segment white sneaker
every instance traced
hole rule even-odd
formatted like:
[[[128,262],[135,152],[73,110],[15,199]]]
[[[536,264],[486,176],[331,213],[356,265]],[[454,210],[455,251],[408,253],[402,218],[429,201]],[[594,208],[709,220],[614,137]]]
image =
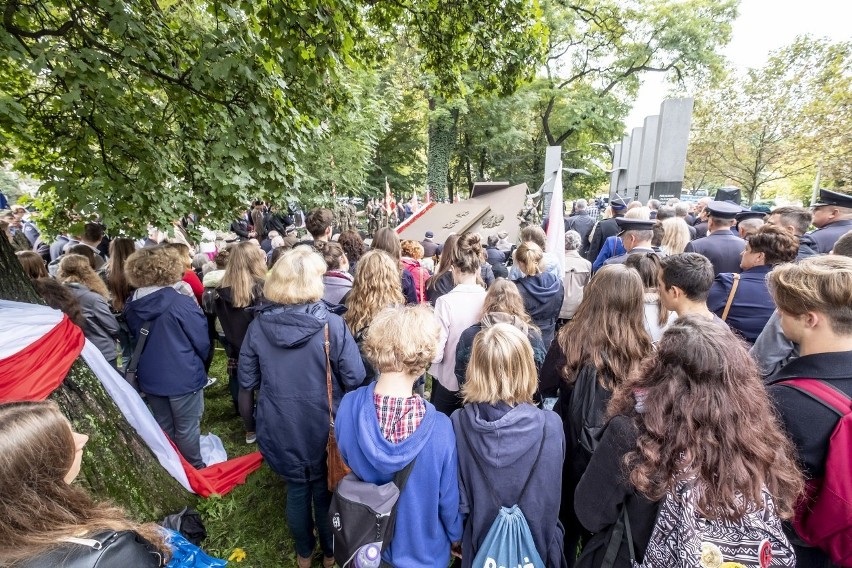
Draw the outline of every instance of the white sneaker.
[[[207,382],[203,388],[207,388],[215,384],[218,379],[215,377],[208,377],[208,378]]]
[[[254,432],[246,432],[246,435],[245,440],[247,444],[252,444],[256,442],[256,433]]]

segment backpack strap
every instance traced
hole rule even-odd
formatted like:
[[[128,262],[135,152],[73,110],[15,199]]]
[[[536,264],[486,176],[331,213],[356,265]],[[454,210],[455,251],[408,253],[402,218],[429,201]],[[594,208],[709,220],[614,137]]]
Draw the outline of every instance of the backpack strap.
[[[798,378],[781,381],[775,384],[787,386],[796,390],[821,404],[840,416],[841,418],[852,411],[852,400],[844,393],[827,382],[822,380],[803,378]]]
[[[721,318],[724,322],[726,320],[738,287],[740,279],[740,273],[734,273],[733,276],[732,287],[728,296],[727,301],[722,314]]]
[[[139,337],[126,369],[127,373],[131,373],[135,376],[141,356],[147,341],[152,321],[145,321],[140,328]]]
[[[470,450],[470,454],[479,472],[482,479],[488,487],[491,498],[499,510],[503,505],[497,498],[496,493],[486,474],[485,470],[472,447],[471,443],[465,428],[461,427],[460,429],[466,444]],[[543,424],[541,440],[537,455],[526,481],[516,502],[520,503],[530,483],[539,463],[543,450],[546,434],[546,419]]]

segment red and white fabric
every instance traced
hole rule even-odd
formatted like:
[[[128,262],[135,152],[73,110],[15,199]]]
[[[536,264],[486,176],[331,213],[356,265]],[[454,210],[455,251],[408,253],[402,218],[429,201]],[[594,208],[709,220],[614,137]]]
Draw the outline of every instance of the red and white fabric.
[[[185,489],[205,497],[214,494],[224,494],[243,482],[249,473],[259,468],[262,461],[259,451],[198,470],[187,463],[156,422],[140,396],[104,358],[100,351],[84,338],[82,331],[61,312],[46,306],[0,300],[0,402],[27,400],[43,400],[60,385],[77,356],[81,355],[130,424],[148,446],[161,464]]]

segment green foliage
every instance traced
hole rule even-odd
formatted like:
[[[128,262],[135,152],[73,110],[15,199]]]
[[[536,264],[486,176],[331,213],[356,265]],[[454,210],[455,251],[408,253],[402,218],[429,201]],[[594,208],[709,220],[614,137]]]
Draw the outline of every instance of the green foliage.
[[[732,22],[736,15],[737,0],[634,0],[626,2],[614,0],[582,0],[569,4],[551,1],[544,4],[545,17],[550,30],[547,65],[547,78],[553,90],[541,115],[545,135],[549,145],[560,145],[579,132],[604,128],[612,122],[623,119],[645,73],[654,72],[665,73],[678,83],[721,75],[723,59],[716,51],[730,40]],[[559,105],[569,107],[559,116],[553,116]]]
[[[847,126],[852,116],[852,42],[831,43],[802,36],[789,45],[773,53],[764,67],[750,70],[742,76],[731,77],[716,89],[705,92],[697,102],[689,151],[687,176],[693,186],[708,181],[712,183],[733,183],[742,188],[750,202],[764,191],[775,195],[780,189],[775,182],[804,174],[812,181],[817,163],[823,163],[824,186],[842,186],[852,182],[849,160],[852,155],[852,139]],[[800,180],[786,186],[784,193],[792,197],[809,199],[807,185]]]

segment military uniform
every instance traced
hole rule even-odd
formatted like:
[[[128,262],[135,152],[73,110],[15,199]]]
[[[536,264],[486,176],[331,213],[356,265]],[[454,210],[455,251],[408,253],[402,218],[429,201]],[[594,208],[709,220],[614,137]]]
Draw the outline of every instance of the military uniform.
[[[822,227],[806,234],[815,246],[815,249],[818,254],[827,254],[832,250],[837,240],[846,233],[852,230],[852,220],[840,220]]]
[[[744,271],[740,275],[739,283],[730,308],[726,322],[731,329],[738,332],[750,343],[754,343],[765,327],[775,309],[775,305],[768,290],[766,277],[773,267],[764,265],[754,267]],[[733,273],[722,273],[717,276],[710,290],[707,302],[708,309],[721,317],[728,299],[733,283],[734,277]]]
[[[740,269],[740,260],[746,244],[744,240],[733,234],[729,228],[716,230],[705,237],[696,239],[687,244],[684,252],[695,252],[701,254],[710,260],[714,268],[714,274],[727,273],[738,273]],[[724,201],[718,202],[713,201],[706,206],[711,218],[723,220],[728,219],[733,220],[743,209],[738,205]]]
[[[852,230],[852,220],[838,220],[806,234],[803,238],[818,254],[827,254],[832,250],[837,240],[846,233]],[[829,206],[839,207],[847,209],[852,209],[852,196],[824,189],[820,189],[819,201],[812,206],[814,209]]]
[[[634,254],[642,254],[651,253],[658,254],[658,251],[650,247],[636,247],[628,252],[624,254],[607,259],[604,263],[604,265],[620,264],[624,264],[628,257]]]

